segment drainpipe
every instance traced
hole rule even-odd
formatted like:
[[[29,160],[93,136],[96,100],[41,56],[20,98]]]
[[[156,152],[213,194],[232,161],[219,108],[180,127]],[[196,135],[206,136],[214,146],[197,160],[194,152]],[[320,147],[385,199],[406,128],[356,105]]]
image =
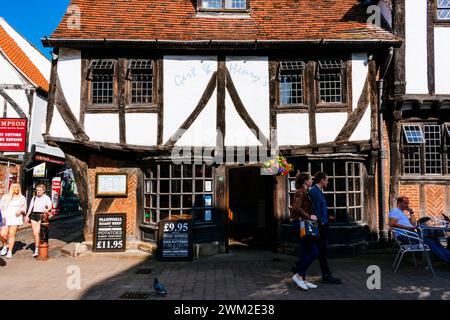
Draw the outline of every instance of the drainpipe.
[[[385,194],[385,183],[384,178],[385,176],[384,163],[387,158],[386,153],[383,136],[383,127],[384,119],[382,109],[382,100],[384,85],[384,80],[385,78],[393,58],[394,52],[394,48],[390,46],[389,50],[389,54],[385,70],[378,81],[377,81],[379,93],[378,94],[379,118],[378,124],[380,149],[379,154],[379,209],[379,238],[381,243],[385,242],[387,238],[387,235],[385,231],[385,210],[386,212],[385,203],[386,199]]]

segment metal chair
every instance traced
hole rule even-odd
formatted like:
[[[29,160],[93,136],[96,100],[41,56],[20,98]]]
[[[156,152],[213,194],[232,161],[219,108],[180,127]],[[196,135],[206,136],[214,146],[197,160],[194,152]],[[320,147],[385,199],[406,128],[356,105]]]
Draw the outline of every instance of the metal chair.
[[[415,232],[403,229],[397,228],[389,228],[392,232],[395,242],[399,246],[399,250],[393,264],[394,273],[396,273],[405,253],[410,252],[412,253],[413,258],[415,266],[418,266],[415,259],[414,252],[418,252],[422,253],[424,264],[428,265],[434,277],[435,275],[434,270],[431,263],[431,259],[429,255],[430,249],[428,245],[424,243],[423,239]]]

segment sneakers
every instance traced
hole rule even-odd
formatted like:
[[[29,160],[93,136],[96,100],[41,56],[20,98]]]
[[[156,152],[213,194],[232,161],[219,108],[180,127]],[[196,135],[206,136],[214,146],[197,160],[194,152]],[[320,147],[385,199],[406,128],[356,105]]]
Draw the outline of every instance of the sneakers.
[[[0,253],[1,256],[5,256],[7,254],[8,250],[7,246],[6,245],[4,246],[3,247]]]
[[[307,281],[304,281],[306,285],[308,288],[309,289],[316,289],[317,287],[318,286],[314,284]]]
[[[6,259],[11,259],[12,257],[12,252],[10,251],[8,251],[6,255]]]
[[[39,249],[37,248],[34,250],[33,257],[37,257],[39,253]]]
[[[336,278],[331,275],[329,275],[327,276],[322,278],[322,282],[328,284],[340,284],[343,282],[340,279]]]
[[[308,290],[308,286],[306,285],[305,281],[302,280],[297,277],[297,274],[295,274],[292,278],[295,283],[303,290],[307,291]]]

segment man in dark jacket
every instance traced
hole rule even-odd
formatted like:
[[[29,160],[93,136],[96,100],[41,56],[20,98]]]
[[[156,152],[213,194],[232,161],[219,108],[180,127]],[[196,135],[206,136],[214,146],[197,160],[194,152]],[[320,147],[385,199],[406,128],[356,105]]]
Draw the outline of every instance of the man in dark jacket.
[[[324,283],[335,284],[341,284],[341,280],[332,276],[332,273],[328,265],[327,258],[327,250],[329,234],[329,221],[327,204],[322,190],[328,186],[328,178],[326,174],[322,172],[317,172],[314,177],[315,185],[309,190],[308,194],[312,202],[313,210],[314,214],[318,217],[319,225],[319,232],[320,236],[319,243],[319,261],[322,274],[322,280]]]

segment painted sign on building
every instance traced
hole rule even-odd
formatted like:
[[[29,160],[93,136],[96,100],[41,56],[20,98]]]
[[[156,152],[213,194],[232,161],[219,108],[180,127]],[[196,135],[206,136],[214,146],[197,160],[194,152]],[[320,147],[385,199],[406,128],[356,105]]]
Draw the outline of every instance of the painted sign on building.
[[[5,118],[0,118],[0,152],[25,152],[26,147],[27,125],[27,119]]]

